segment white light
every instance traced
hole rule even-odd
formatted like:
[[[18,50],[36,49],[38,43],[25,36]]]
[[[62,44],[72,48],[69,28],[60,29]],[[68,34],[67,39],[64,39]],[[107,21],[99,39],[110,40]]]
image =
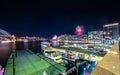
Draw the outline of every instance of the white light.
[[[86,69],[87,68],[84,68],[84,72]]]
[[[12,41],[9,40],[7,41],[1,41],[1,43],[8,43]]]
[[[114,23],[112,24],[107,24],[102,27],[104,27],[115,26],[120,24],[118,23]]]

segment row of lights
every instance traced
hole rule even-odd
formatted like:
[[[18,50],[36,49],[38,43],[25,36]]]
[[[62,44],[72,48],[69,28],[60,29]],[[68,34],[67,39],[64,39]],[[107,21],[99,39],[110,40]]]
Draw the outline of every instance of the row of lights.
[[[102,27],[104,27],[115,26],[119,25],[119,23],[114,23],[112,24],[107,24]]]
[[[110,34],[112,31],[107,32],[109,33],[105,32],[102,34]]]

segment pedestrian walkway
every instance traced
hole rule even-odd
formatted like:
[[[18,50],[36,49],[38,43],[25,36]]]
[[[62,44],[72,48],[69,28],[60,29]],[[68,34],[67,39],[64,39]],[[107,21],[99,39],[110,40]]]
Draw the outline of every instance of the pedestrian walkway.
[[[95,70],[90,74],[92,75],[120,75],[120,61],[119,54],[120,56],[119,51],[119,44],[117,43],[111,48],[110,52],[107,53],[103,59],[98,65]]]

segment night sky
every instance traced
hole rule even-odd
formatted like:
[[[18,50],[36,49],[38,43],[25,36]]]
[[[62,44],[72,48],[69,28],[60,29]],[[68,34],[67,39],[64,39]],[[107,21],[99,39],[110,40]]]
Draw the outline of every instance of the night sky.
[[[1,28],[7,31],[12,34],[14,34],[17,36],[27,36],[25,35],[31,36],[35,36],[52,37],[55,33],[56,35],[67,34],[75,34],[75,27],[78,25],[84,25],[86,32],[93,30],[102,30],[102,25],[107,23],[118,22],[120,21],[120,9],[119,2],[98,2],[99,1],[95,2],[86,2],[88,1],[80,2],[74,2],[70,1],[62,2],[62,1],[57,2],[58,0],[55,1],[45,2],[34,2],[30,1],[26,2],[0,2],[0,28]]]

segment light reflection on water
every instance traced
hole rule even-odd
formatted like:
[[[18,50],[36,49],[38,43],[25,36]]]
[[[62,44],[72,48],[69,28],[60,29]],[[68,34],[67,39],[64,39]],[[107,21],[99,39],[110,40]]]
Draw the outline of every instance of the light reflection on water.
[[[4,43],[0,44],[0,66],[1,64],[4,68],[7,62],[7,60],[10,56],[10,55],[12,52],[13,51],[28,49],[34,52],[35,53],[37,53],[41,51],[40,43],[42,43],[40,41],[36,41],[22,42],[17,42],[19,41],[12,43]]]

